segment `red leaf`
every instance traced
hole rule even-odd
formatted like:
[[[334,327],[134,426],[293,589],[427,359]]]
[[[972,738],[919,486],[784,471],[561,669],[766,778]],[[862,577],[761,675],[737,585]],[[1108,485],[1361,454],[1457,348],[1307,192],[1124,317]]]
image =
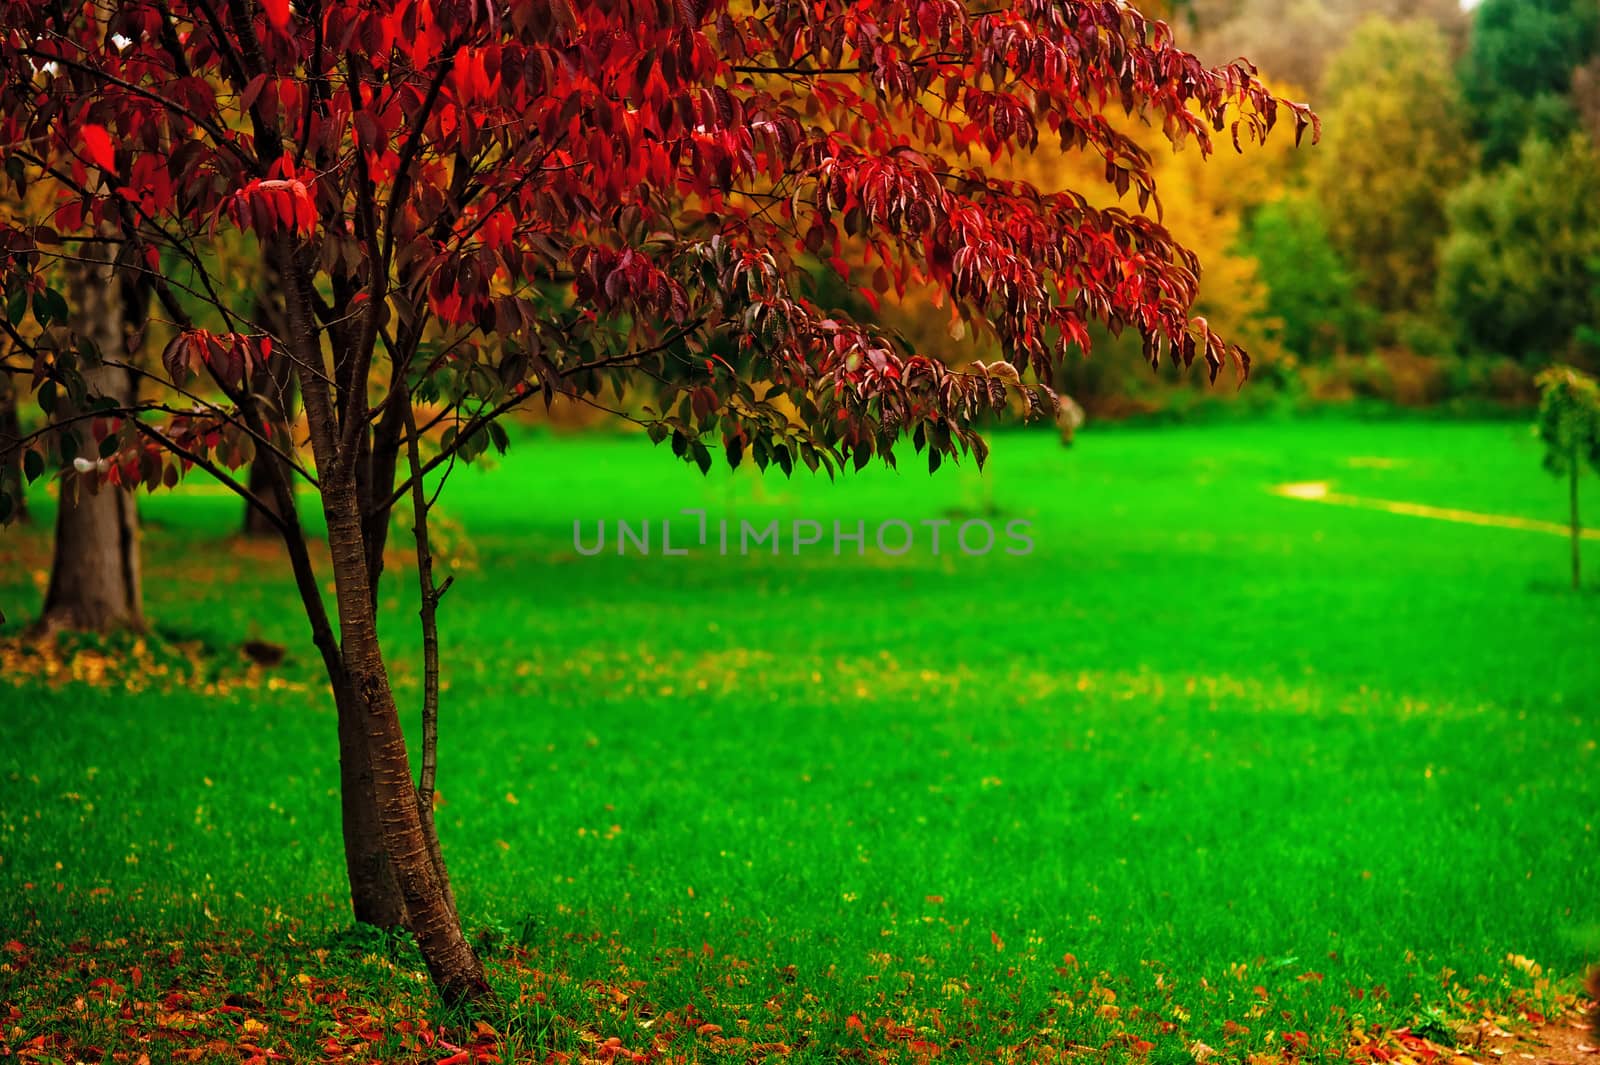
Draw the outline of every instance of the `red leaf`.
[[[84,153],[91,163],[103,170],[114,173],[116,169],[114,149],[110,135],[104,127],[96,124],[86,124],[79,130]]]
[[[281,30],[287,25],[290,17],[290,9],[289,0],[261,0],[270,24],[276,29]]]

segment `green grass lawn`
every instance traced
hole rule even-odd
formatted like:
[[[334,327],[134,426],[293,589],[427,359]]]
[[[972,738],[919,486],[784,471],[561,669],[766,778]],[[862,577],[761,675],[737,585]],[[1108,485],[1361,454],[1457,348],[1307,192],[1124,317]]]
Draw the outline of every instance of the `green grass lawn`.
[[[1600,947],[1596,813],[1600,790],[1600,596],[1567,590],[1565,539],[1280,498],[1272,485],[1322,479],[1342,493],[1562,521],[1566,486],[1539,472],[1537,445],[1525,425],[1320,422],[1092,431],[1064,450],[1047,433],[997,435],[989,470],[878,470],[845,479],[695,473],[640,439],[521,437],[493,472],[459,471],[444,496],[458,579],[445,601],[440,827],[468,930],[481,933],[511,1016],[501,1054],[595,1053],[594,1038],[686,1060],[752,1057],[750,1044],[785,1043],[798,1061],[881,1054],[1038,1060],[1074,1046],[1177,1064],[1199,1040],[1227,1059],[1342,1054],[1360,1032],[1551,1004]],[[234,1000],[189,1034],[312,1057],[342,1022],[327,994],[245,1032],[239,1013],[331,980],[385,1019],[428,999],[408,949],[346,932],[333,715],[285,569],[272,553],[234,547],[235,502],[211,489],[147,500],[147,609],[161,636],[215,650],[221,690],[154,682],[142,690],[37,679],[32,668],[0,689],[0,941],[16,940],[0,979],[0,1044],[138,1050],[156,1020],[117,1011],[197,984],[195,1008]],[[744,520],[1029,519],[1032,555],[909,555],[578,556],[572,521],[667,518],[688,507]],[[14,529],[0,535],[0,595],[14,636],[39,603],[45,540]],[[413,572],[389,571],[382,590],[401,699],[413,717],[418,698]],[[252,636],[291,646],[272,683],[242,677],[235,647]],[[411,1055],[417,1029],[368,1032],[377,1058]],[[123,995],[73,1003],[96,973],[116,979]],[[1588,520],[1600,526],[1600,485],[1589,483]],[[1584,546],[1600,587],[1600,541]]]

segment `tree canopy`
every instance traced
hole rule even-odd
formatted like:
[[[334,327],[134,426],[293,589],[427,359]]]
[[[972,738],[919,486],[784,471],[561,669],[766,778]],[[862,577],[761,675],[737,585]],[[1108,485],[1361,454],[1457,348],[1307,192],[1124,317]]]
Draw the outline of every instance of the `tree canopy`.
[[[1546,140],[1561,141],[1578,126],[1578,112],[1569,96],[1574,70],[1595,54],[1600,45],[1600,10],[1585,0],[1486,0],[1474,10],[1471,46],[1461,71],[1464,95],[1472,109],[1475,131],[1483,142],[1485,159],[1492,164],[1514,159],[1526,139],[1533,134]]]
[[[63,472],[63,488],[169,484],[198,467],[246,499],[280,529],[338,707],[347,856],[357,916],[403,915],[447,999],[484,994],[483,972],[461,931],[430,812],[439,666],[424,483],[507,438],[497,419],[534,396],[606,405],[634,386],[656,390],[656,406],[634,416],[704,470],[718,444],[728,461],[834,469],[884,458],[907,436],[930,460],[986,449],[973,423],[1010,406],[1053,412],[1050,376],[1063,355],[1088,348],[1090,322],[1138,331],[1149,359],[1246,367],[1245,355],[1194,312],[1200,260],[1152,217],[995,175],[987,165],[1046,144],[1099,159],[1099,183],[1146,206],[1157,194],[1150,152],[1104,115],[1110,107],[1141,115],[1174,145],[1256,144],[1281,122],[1298,138],[1315,121],[1305,106],[1278,98],[1242,63],[1212,69],[1176,46],[1168,28],[1119,3],[1024,0],[996,7],[949,0],[586,2],[543,0],[112,0],[68,9],[52,0],[14,0],[0,8],[0,164],[15,187],[45,186],[45,208],[8,218],[0,232],[8,369],[29,381],[47,415],[64,395],[73,414],[31,438],[29,472],[38,473],[50,448],[99,453]],[[393,509],[410,507],[424,609],[422,782],[415,781],[378,637],[377,585]],[[936,289],[951,313],[997,341],[1004,358],[987,365],[914,349],[822,300],[824,275],[871,292],[918,284]],[[88,259],[146,284],[173,337],[156,365],[92,340],[56,279]],[[230,230],[251,236],[282,287],[282,318],[258,322],[227,293],[219,251]],[[290,359],[304,407],[309,456],[285,441],[282,406],[251,402],[257,368],[275,355]],[[330,620],[291,488],[295,479],[315,487],[327,529],[335,618]],[[115,398],[95,389],[92,370],[110,364],[137,376],[138,395]],[[231,473],[258,452],[270,453],[269,502]]]
[[[1330,66],[1324,83],[1330,134],[1313,163],[1313,178],[1334,245],[1361,274],[1363,295],[1381,310],[1413,309],[1426,306],[1433,295],[1437,267],[1436,245],[1445,225],[1444,203],[1450,189],[1465,176],[1474,161],[1457,84],[1444,39],[1434,25],[1420,21],[1393,24],[1374,19],[1364,23]]]
[[[1440,248],[1440,307],[1461,332],[1463,346],[1508,353],[1520,358],[1567,355],[1579,330],[1600,318],[1596,271],[1600,266],[1600,156],[1584,138],[1574,136],[1560,146],[1530,139],[1519,160],[1485,175],[1475,175],[1448,200],[1450,232]]]

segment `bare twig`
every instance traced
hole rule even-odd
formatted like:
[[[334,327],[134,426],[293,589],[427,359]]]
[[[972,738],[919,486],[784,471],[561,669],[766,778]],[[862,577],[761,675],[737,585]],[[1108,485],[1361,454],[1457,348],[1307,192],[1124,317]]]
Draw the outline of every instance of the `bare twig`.
[[[435,589],[432,573],[432,557],[428,526],[429,505],[424,495],[418,434],[413,409],[407,395],[400,406],[407,433],[407,448],[413,509],[413,532],[416,544],[424,666],[423,685],[421,765],[417,790],[419,813],[425,839],[450,911],[455,913],[455,902],[448,878],[444,874],[442,852],[433,815],[433,806],[436,790],[438,744],[439,663],[437,605],[453,579],[448,577],[443,585]]]

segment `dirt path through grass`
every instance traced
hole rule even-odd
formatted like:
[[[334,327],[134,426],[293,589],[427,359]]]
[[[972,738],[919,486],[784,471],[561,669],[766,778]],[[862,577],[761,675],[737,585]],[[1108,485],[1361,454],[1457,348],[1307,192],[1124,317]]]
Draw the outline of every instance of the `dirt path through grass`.
[[[1554,534],[1564,536],[1570,535],[1570,527],[1559,523],[1508,515],[1484,513],[1402,501],[1387,500],[1337,493],[1330,490],[1329,482],[1315,481],[1274,485],[1271,492],[1285,498],[1383,511],[1389,513],[1491,527],[1505,528]],[[1585,539],[1600,540],[1600,529],[1583,529],[1580,534]]]

